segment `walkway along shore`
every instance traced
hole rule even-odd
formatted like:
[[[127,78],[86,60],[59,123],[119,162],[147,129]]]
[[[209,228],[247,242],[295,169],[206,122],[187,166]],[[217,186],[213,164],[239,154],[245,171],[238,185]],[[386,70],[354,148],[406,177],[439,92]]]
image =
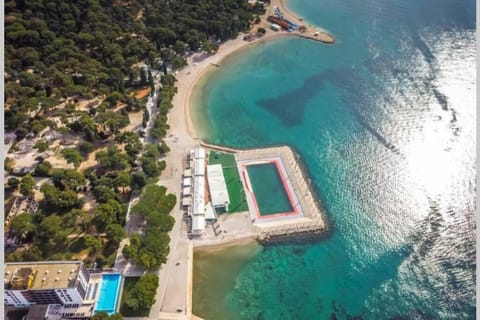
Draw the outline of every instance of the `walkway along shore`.
[[[243,35],[239,35],[236,39],[227,41],[221,45],[217,53],[206,57],[196,54],[187,59],[188,65],[176,74],[178,90],[172,101],[173,106],[168,116],[169,129],[168,136],[165,140],[171,150],[167,155],[165,160],[167,165],[160,178],[159,184],[166,186],[169,193],[174,193],[180,200],[181,190],[182,172],[181,168],[186,152],[201,144],[210,149],[236,153],[235,149],[206,144],[200,140],[193,125],[190,110],[190,96],[195,85],[208,72],[222,67],[222,60],[239,50],[277,38],[294,36],[311,39],[320,43],[331,44],[335,42],[335,38],[322,29],[312,26],[287,9],[282,0],[272,0],[265,15],[261,17],[262,23],[253,26],[251,32],[255,32],[260,26],[267,30],[263,37],[257,37],[250,41],[243,40]],[[158,273],[160,281],[155,298],[156,301],[150,312],[149,319],[201,319],[192,314],[193,258],[193,247],[213,245],[230,245],[237,242],[246,241],[254,241],[258,236],[257,230],[252,230],[252,234],[246,234],[242,237],[227,239],[219,243],[218,240],[201,244],[188,240],[183,229],[183,210],[177,205],[171,214],[176,220],[175,225],[170,234],[171,240],[169,245],[170,249],[166,264],[162,265]],[[290,21],[308,27],[304,33],[283,31],[276,32],[270,29],[270,25],[266,20],[267,16],[272,14],[275,6],[279,7]],[[266,239],[269,239],[268,235],[264,234]],[[329,231],[326,224],[324,229]],[[181,265],[175,265],[180,261]]]

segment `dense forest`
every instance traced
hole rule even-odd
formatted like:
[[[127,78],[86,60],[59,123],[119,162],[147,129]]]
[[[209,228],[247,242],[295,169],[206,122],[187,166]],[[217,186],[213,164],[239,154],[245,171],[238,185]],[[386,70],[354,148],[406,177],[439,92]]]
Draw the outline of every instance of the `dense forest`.
[[[93,96],[108,95],[114,92],[125,94],[125,89],[136,85],[145,77],[138,66],[140,61],[165,71],[185,66],[186,53],[200,49],[212,52],[218,47],[217,42],[231,38],[249,27],[264,10],[262,5],[251,6],[244,0],[180,0],[176,1],[160,0],[74,0],[70,1],[56,0],[7,0],[5,4],[5,127],[7,131],[21,129],[20,136],[32,131],[35,120],[31,113],[38,117],[67,97],[89,98]]]
[[[176,91],[175,78],[171,72],[184,66],[189,54],[200,51],[215,52],[220,43],[249,28],[264,11],[263,5],[252,6],[245,0],[124,0],[8,0],[5,5],[5,132],[15,132],[17,140],[9,152],[19,151],[16,144],[26,137],[34,143],[33,148],[38,155],[47,151],[65,159],[72,169],[59,168],[39,156],[33,170],[27,175],[16,172],[13,159],[6,157],[5,170],[9,174],[5,188],[9,193],[32,197],[35,192],[42,195],[37,213],[17,215],[10,224],[10,234],[27,247],[5,255],[7,261],[25,261],[51,259],[69,259],[86,250],[87,259],[100,267],[113,264],[119,243],[126,236],[123,229],[128,202],[133,191],[146,198],[135,209],[148,223],[145,235],[134,238],[124,252],[128,259],[148,269],[156,268],[165,261],[168,250],[168,233],[174,222],[168,214],[177,200],[163,190],[151,187],[165,167],[165,161],[158,161],[170,150],[163,140],[168,130],[167,118]],[[146,98],[137,100],[135,92],[149,88],[153,91],[155,84],[151,71],[144,64],[162,71],[158,85],[157,115],[149,134],[158,144],[142,145],[143,130],[125,131],[130,122],[129,113],[145,111]],[[53,147],[44,134],[51,134],[62,141],[62,146]],[[94,101],[81,110],[77,109],[76,102],[87,99]],[[146,244],[160,234],[155,249]],[[96,164],[86,169],[81,167],[88,158]],[[39,187],[37,180],[46,178],[50,181]],[[149,200],[153,193],[159,202],[155,205]],[[85,201],[93,202],[95,206],[85,209]],[[144,112],[143,127],[148,120],[148,112]],[[78,142],[68,143],[72,136]]]

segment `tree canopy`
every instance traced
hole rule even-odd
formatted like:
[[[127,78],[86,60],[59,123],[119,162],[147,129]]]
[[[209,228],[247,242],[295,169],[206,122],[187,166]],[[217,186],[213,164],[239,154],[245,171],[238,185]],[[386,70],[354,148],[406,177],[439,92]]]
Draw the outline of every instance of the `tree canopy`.
[[[62,190],[68,189],[75,190],[86,185],[86,180],[84,176],[80,173],[75,170],[63,169],[54,172],[52,176],[52,181],[56,187]]]
[[[34,222],[33,215],[29,213],[26,213],[15,216],[10,226],[11,232],[15,235],[16,235],[18,239],[24,240],[33,232],[34,232],[36,227]]]
[[[123,253],[127,259],[131,259],[137,264],[148,269],[154,269],[165,263],[169,250],[169,243],[170,239],[167,233],[171,230],[174,224],[174,218],[169,214],[175,205],[176,201],[176,197],[172,194],[166,194],[166,188],[153,184],[149,184],[145,188],[139,201],[132,209],[132,214],[137,214],[143,216],[147,222],[147,227],[144,232],[143,236],[135,235],[130,238],[130,245],[124,247]]]
[[[155,296],[158,285],[159,279],[157,275],[151,274],[146,274],[141,276],[139,280],[135,285],[133,289],[129,293],[125,300],[126,305],[133,310],[145,309],[149,309],[155,302]]]
[[[76,169],[77,168],[78,168],[83,160],[84,160],[82,156],[78,150],[74,148],[66,148],[61,151],[62,156],[64,157],[67,163],[72,163]]]
[[[92,318],[92,320],[121,320],[124,318],[120,315],[122,314],[117,313],[110,315],[104,311],[103,311],[95,314]]]
[[[73,208],[79,208],[82,203],[78,198],[77,194],[75,191],[67,189],[68,190],[61,191],[54,186],[47,184],[43,184],[40,189],[44,196],[44,199],[42,203],[47,212],[53,213],[54,212],[63,213],[68,211]]]
[[[219,42],[235,37],[241,31],[246,30],[263,9],[259,6],[250,6],[246,0],[176,0],[140,0],[122,1],[100,0],[5,0],[4,4],[5,124],[5,130],[14,132],[18,139],[39,135],[48,128],[61,134],[65,146],[67,133],[84,140],[74,148],[65,148],[59,152],[76,169],[98,147],[108,146],[94,154],[99,166],[86,169],[85,177],[76,170],[58,170],[49,163],[40,161],[34,172],[34,176],[45,177],[52,176],[53,184],[43,184],[40,190],[45,198],[41,202],[41,213],[16,221],[18,232],[33,239],[27,250],[11,255],[7,259],[39,260],[49,257],[50,249],[64,250],[68,245],[67,232],[71,232],[81,220],[84,231],[90,231],[93,224],[97,232],[105,232],[110,243],[120,241],[126,207],[119,202],[127,198],[123,193],[142,188],[160,175],[166,164],[161,158],[169,149],[164,140],[168,128],[168,112],[173,107],[172,100],[177,91],[173,71],[186,65],[186,57],[195,51],[216,52]],[[125,247],[126,257],[150,270],[156,268],[165,261],[168,251],[168,233],[175,221],[169,214],[176,202],[175,196],[165,194],[165,190],[148,187],[137,210],[147,222],[144,235],[132,237],[130,246]],[[132,91],[147,86],[158,91],[158,114],[153,121],[150,136],[159,142],[143,148],[139,134],[125,131],[130,122],[128,111],[140,111],[145,102],[131,96]],[[77,190],[85,190],[86,182],[88,178],[97,202],[94,213],[81,211],[82,201],[78,199]],[[9,185],[13,190],[19,186],[22,194],[32,197],[35,180],[29,174],[20,181],[10,180]],[[34,146],[39,152],[48,150],[51,144],[43,134]],[[101,102],[86,105],[86,110],[76,110],[78,100],[93,98]],[[93,252],[97,252],[103,239],[87,238]],[[155,83],[151,68],[163,71],[159,86]],[[7,172],[14,172],[14,160],[6,157],[4,166]],[[154,300],[146,299],[138,302],[147,305]],[[144,128],[149,114],[144,113]],[[154,195],[160,196],[156,202],[150,198]],[[101,254],[98,261],[106,259]]]
[[[87,97],[106,94],[110,105],[125,99],[123,95],[126,86],[145,85],[149,83],[148,74],[139,72],[137,62],[146,61],[150,66],[159,62],[165,73],[168,68],[179,68],[185,64],[185,53],[201,49],[213,53],[218,46],[216,41],[235,37],[241,31],[247,30],[255,20],[255,16],[264,10],[259,6],[250,6],[247,1],[225,0],[174,1],[162,0],[134,0],[126,2],[117,2],[105,0],[75,0],[66,2],[61,0],[40,0],[24,1],[6,0],[4,4],[5,12],[5,93],[6,98],[5,125],[7,130],[30,131],[38,133],[44,124],[29,118],[28,112],[39,108],[44,111],[58,103],[60,99],[68,97]],[[114,132],[122,124],[120,118],[112,118],[109,124]],[[93,127],[83,127],[88,135],[92,133]]]
[[[24,176],[20,183],[20,191],[22,195],[27,196],[32,196],[33,194],[33,188],[35,184],[35,180],[33,178],[30,174],[28,174]]]

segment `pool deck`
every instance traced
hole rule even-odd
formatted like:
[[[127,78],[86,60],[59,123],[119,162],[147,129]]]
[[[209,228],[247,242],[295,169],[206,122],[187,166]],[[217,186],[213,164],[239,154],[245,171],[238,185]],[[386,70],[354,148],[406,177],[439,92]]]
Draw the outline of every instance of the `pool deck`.
[[[220,216],[218,223],[218,231],[214,230],[210,231],[210,225],[204,235],[194,241],[194,246],[221,244],[241,239],[254,237],[261,242],[267,242],[274,238],[282,238],[287,239],[303,233],[308,233],[322,238],[329,230],[325,212],[320,202],[316,199],[315,194],[311,186],[311,182],[300,163],[300,156],[287,146],[274,147],[239,150],[201,143],[203,147],[210,149],[234,154],[238,169],[247,194],[247,201],[249,205],[249,221],[246,220],[246,214],[231,214],[227,217]],[[278,214],[263,216],[258,220],[258,207],[255,212],[254,197],[249,197],[247,190],[251,189],[248,185],[248,179],[244,178],[243,172],[246,165],[260,163],[268,163],[275,162],[281,176],[284,187],[290,195],[290,199],[295,209],[295,214]]]
[[[283,180],[284,187],[287,192],[291,193],[291,197],[295,203],[291,204],[296,207],[297,214],[290,216],[286,215],[263,216],[260,222],[257,218],[254,223],[257,229],[258,236],[257,237],[259,241],[268,241],[270,238],[280,236],[289,236],[300,233],[309,232],[317,233],[321,234],[327,231],[328,227],[325,213],[311,188],[311,181],[306,175],[299,162],[299,155],[287,146],[276,147],[246,150],[242,150],[235,153],[235,157],[239,166],[245,164],[266,161],[268,162],[275,161],[279,170]]]
[[[252,220],[256,223],[262,223],[270,221],[270,222],[292,218],[298,218],[303,216],[302,208],[298,205],[299,200],[296,194],[293,190],[293,188],[282,161],[279,157],[273,158],[265,158],[261,161],[253,160],[243,160],[237,162],[239,171],[242,178],[242,181],[245,186],[247,203],[248,203]],[[254,187],[251,182],[247,167],[250,166],[263,165],[266,164],[273,164],[279,175],[280,181],[288,199],[291,209],[287,211],[267,214],[262,215],[258,203],[258,198],[253,189]]]

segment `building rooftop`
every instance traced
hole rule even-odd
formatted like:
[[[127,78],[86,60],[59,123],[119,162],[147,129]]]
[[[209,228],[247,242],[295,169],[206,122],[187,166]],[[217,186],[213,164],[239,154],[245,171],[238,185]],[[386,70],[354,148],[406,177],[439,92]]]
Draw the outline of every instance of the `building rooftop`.
[[[201,176],[205,175],[205,159],[203,158],[201,159],[195,159],[193,168],[194,170],[194,175],[197,176]]]
[[[192,170],[190,169],[185,169],[183,175],[185,177],[191,177],[192,175]]]
[[[206,155],[205,149],[201,148],[195,148],[193,153],[194,157],[194,158],[199,159],[205,159]]]
[[[203,216],[193,216],[192,223],[192,232],[195,233],[200,233],[204,231],[205,227],[205,217]]]
[[[199,178],[194,179],[193,196],[193,214],[204,214],[205,210],[205,181],[203,177]]]
[[[228,206],[230,201],[221,164],[207,165],[207,176],[211,199],[213,207],[224,206]]]
[[[79,261],[62,261],[47,262],[15,263],[9,263],[5,264],[4,284],[5,289],[16,290],[53,289],[64,288],[68,288],[73,286],[80,270],[82,263]]]

